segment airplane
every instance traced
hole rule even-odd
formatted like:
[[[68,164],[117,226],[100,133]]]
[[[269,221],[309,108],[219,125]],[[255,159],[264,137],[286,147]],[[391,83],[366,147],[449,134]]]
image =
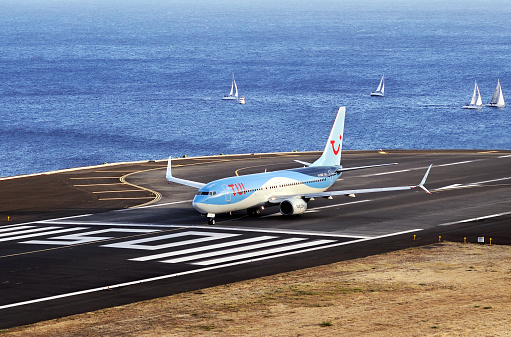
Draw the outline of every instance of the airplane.
[[[431,164],[427,170],[420,184],[413,186],[405,186],[335,191],[327,191],[339,178],[343,172],[349,171],[398,164],[392,163],[345,168],[340,164],[346,107],[340,107],[338,111],[328,139],[323,152],[319,159],[311,163],[295,160],[305,167],[230,177],[215,180],[207,184],[173,177],[171,169],[171,157],[169,158],[166,174],[167,181],[197,188],[198,191],[193,200],[192,205],[200,213],[207,216],[209,225],[215,225],[215,215],[246,209],[249,215],[254,216],[259,215],[263,208],[278,204],[282,215],[297,215],[305,213],[309,201],[315,198],[327,198],[332,199],[333,196],[345,195],[350,196],[357,194],[379,192],[407,190],[418,187],[429,193],[424,185],[432,166]]]

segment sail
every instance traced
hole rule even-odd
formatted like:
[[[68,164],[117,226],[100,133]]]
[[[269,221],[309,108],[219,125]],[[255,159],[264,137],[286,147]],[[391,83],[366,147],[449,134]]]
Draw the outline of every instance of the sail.
[[[503,107],[505,106],[504,97],[503,99],[502,89],[500,84],[500,80],[498,80],[497,86],[494,92],[490,102],[486,105],[490,106],[499,107]]]
[[[233,84],[235,88],[235,95],[234,95],[237,99],[238,95],[238,89],[236,83],[234,79],[234,76],[233,79]],[[232,91],[231,94],[232,96]]]
[[[376,90],[377,91],[371,92],[371,96],[384,96],[384,88],[385,86],[384,75],[383,75]]]
[[[231,89],[229,95],[230,96],[234,95],[233,94],[234,82],[231,84]]]
[[[384,90],[384,76],[382,76],[382,78],[376,90],[376,92],[382,92],[383,94]]]
[[[469,105],[475,105],[477,95],[478,85],[477,87],[477,83],[475,80],[475,84],[473,94],[470,102]]]
[[[500,87],[500,82],[499,84],[499,98],[496,105],[499,107],[505,107],[505,103],[503,95],[501,85]]]
[[[477,82],[475,87],[477,90],[477,99],[475,105],[478,106],[482,106],[482,100],[479,89],[477,85]]]

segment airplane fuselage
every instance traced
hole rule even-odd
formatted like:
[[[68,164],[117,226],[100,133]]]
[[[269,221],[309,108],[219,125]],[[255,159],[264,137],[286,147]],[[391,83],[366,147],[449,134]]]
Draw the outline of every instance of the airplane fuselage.
[[[238,176],[225,178],[213,181],[199,189],[193,200],[193,207],[198,211],[204,214],[210,213],[215,214],[255,208],[272,204],[271,199],[282,200],[288,196],[292,198],[297,195],[325,191],[338,179],[341,173],[335,173],[338,167],[328,166],[320,166],[318,167],[308,167]]]
[[[171,158],[169,158],[166,175],[168,181],[196,188],[198,192],[193,201],[193,207],[198,211],[208,217],[208,224],[215,225],[215,215],[240,210],[247,210],[249,215],[258,215],[263,206],[274,205],[279,205],[280,211],[283,215],[297,215],[302,214],[306,211],[308,202],[315,198],[331,198],[335,196],[392,191],[397,191],[413,189],[418,186],[429,193],[424,184],[431,168],[430,166],[419,185],[390,187],[327,191],[341,175],[343,171],[349,171],[398,164],[396,163],[380,164],[346,168],[341,167],[341,155],[345,114],[345,108],[340,106],[322,154],[315,162],[309,163],[298,160],[294,160],[306,166],[301,168],[230,177],[217,180],[206,184],[198,182],[175,177],[172,174]]]

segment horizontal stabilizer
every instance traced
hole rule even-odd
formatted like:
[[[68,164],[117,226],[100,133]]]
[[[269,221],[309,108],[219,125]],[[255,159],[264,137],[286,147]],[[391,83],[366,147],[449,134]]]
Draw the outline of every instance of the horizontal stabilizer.
[[[312,163],[305,162],[300,160],[296,160],[296,158],[294,161],[303,165],[307,166],[307,167],[311,165]]]
[[[364,169],[383,166],[397,165],[399,163],[389,163],[387,164],[380,164],[364,166],[354,167],[346,168],[340,167],[335,171],[338,172],[342,172],[354,170]]]

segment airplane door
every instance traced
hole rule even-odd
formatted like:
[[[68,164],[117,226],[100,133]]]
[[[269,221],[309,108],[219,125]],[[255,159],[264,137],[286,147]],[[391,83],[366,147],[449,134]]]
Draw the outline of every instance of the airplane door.
[[[223,188],[225,192],[225,200],[226,202],[230,202],[231,200],[231,189],[226,185],[222,185]]]
[[[331,183],[333,179],[333,176],[331,170],[328,170],[328,175],[330,178]]]

